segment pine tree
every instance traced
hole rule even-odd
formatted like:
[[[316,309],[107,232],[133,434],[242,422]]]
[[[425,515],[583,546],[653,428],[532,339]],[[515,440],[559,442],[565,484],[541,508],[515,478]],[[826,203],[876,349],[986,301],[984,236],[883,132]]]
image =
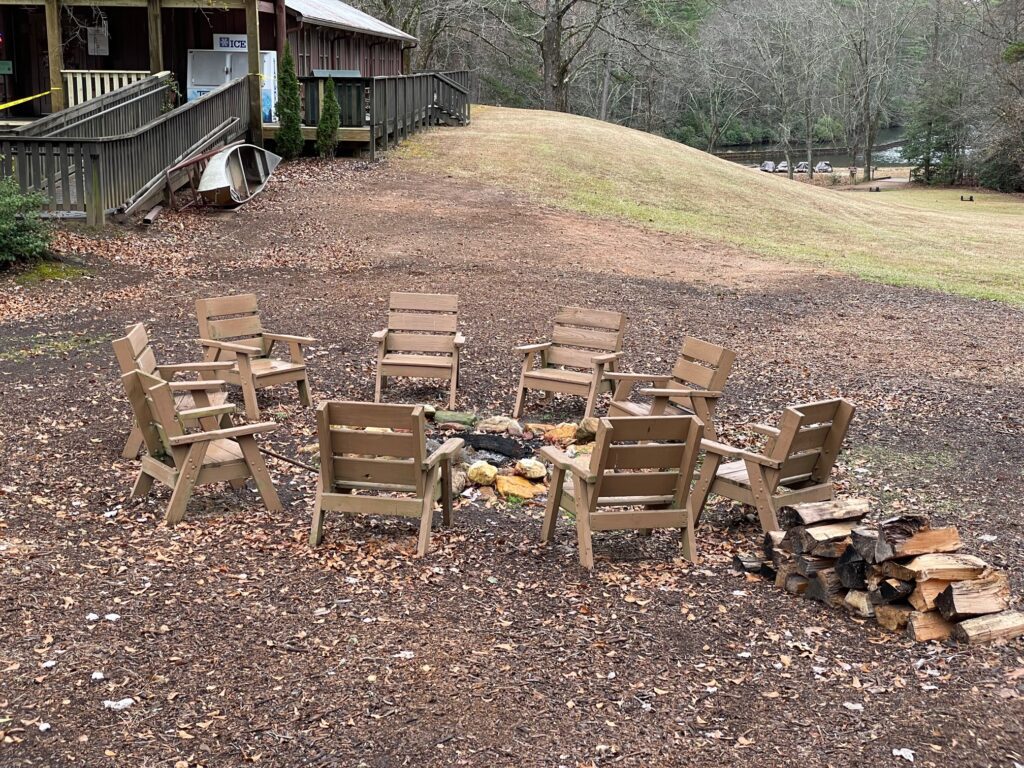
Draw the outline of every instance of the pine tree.
[[[322,157],[334,157],[337,145],[337,133],[340,121],[340,111],[335,89],[335,84],[333,78],[329,78],[324,86],[324,96],[317,131],[316,147],[318,154]]]
[[[292,159],[301,155],[304,147],[301,122],[301,108],[299,84],[292,55],[288,43],[286,43],[283,57],[279,63],[278,76],[279,98],[277,106],[279,129],[276,139],[276,152],[285,159]]]

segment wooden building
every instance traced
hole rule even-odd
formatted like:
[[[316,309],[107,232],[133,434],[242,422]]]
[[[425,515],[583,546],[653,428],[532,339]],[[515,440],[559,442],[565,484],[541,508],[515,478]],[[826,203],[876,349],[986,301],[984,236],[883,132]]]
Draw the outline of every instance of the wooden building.
[[[311,75],[314,69],[345,70],[366,77],[403,75],[404,51],[416,45],[415,38],[338,0],[62,0],[0,0],[0,105],[19,101],[0,115],[32,117],[51,112],[165,69],[173,73],[183,93],[187,90],[188,50],[214,48],[217,38],[242,38],[238,52],[248,51],[248,42],[258,40],[260,50],[283,52],[285,40],[289,41],[299,77]],[[258,58],[249,57],[249,73],[259,70]]]

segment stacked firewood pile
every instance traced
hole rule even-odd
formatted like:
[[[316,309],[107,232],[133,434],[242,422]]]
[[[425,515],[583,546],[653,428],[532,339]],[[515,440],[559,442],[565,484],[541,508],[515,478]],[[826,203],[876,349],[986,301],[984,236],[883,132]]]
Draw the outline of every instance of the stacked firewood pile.
[[[847,499],[800,505],[782,510],[780,521],[784,529],[765,535],[764,558],[736,556],[735,567],[773,580],[778,588],[865,617],[873,617],[882,628],[905,632],[916,641],[954,639],[971,645],[1024,635],[1024,613],[1010,610],[1010,589],[1006,574],[988,566],[982,559],[960,552],[963,544],[956,527],[932,528],[924,515],[903,515],[869,525],[862,520],[870,510],[866,500]]]

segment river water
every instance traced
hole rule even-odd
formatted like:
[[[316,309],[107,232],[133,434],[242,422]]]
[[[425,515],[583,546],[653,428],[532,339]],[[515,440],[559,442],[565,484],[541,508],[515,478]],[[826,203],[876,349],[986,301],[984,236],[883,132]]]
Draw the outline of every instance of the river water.
[[[748,165],[770,160],[777,163],[786,157],[774,144],[749,144],[721,147],[715,154],[728,160],[730,152],[757,153],[757,161],[745,156],[741,162]],[[832,164],[835,169],[847,169],[853,160],[847,153],[839,151],[833,146],[817,146],[813,154],[814,163],[826,161]],[[900,146],[892,148],[874,151],[872,158],[874,166],[904,166],[909,165],[902,156]],[[889,128],[878,131],[876,144],[883,145],[903,140],[903,128]],[[804,147],[795,148],[791,156],[795,163],[806,159]],[[862,152],[856,159],[856,164],[861,167],[864,161]]]

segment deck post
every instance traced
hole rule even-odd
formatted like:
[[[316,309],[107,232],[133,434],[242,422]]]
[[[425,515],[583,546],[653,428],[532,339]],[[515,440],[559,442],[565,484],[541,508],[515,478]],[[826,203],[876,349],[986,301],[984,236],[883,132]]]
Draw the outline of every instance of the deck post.
[[[103,197],[103,185],[101,155],[99,146],[91,143],[86,150],[86,168],[87,168],[84,205],[86,213],[87,225],[94,227],[104,227],[106,220],[105,204]]]
[[[259,9],[258,0],[247,0],[245,7],[246,11],[247,52],[249,76],[249,100],[250,132],[252,143],[258,146],[263,147],[262,92],[260,61]]]
[[[376,162],[377,147],[376,124],[376,83],[372,79],[364,82],[363,92],[365,97],[369,99],[369,103],[364,106],[365,113],[368,117],[369,128],[370,132],[370,158],[371,162]]]
[[[148,34],[149,56],[149,68],[152,75],[163,71],[162,31],[161,0],[148,0]]]
[[[390,136],[389,135],[389,91],[388,82],[386,79],[382,81],[383,91],[383,127],[382,131],[383,145],[383,149],[386,153],[389,149]],[[376,87],[377,81],[374,81]]]
[[[61,13],[60,0],[45,0],[45,20],[47,40],[48,66],[49,70],[51,112],[57,112],[65,109],[66,101],[63,86],[63,49],[61,29]]]
[[[286,24],[287,14],[285,0],[276,0],[275,5],[275,40],[278,62],[283,59],[285,45],[287,38]]]

